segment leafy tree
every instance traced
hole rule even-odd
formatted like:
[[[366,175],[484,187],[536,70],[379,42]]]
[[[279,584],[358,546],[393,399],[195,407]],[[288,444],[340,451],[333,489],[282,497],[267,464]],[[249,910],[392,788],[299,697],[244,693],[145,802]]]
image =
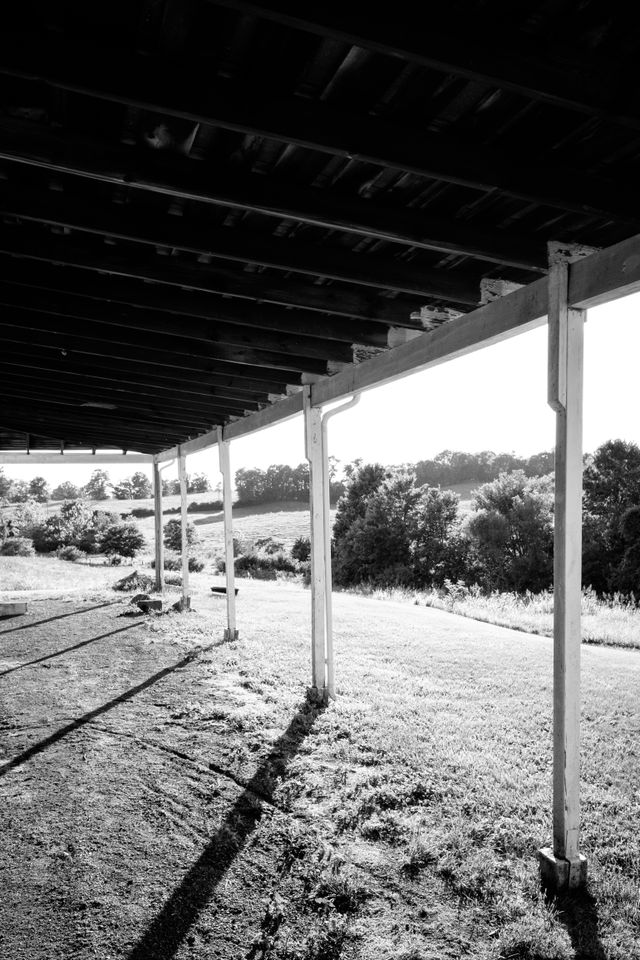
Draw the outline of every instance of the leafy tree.
[[[70,481],[65,481],[52,490],[51,499],[55,501],[62,500],[67,500],[78,499],[80,496],[80,489]]]
[[[187,491],[190,493],[204,493],[212,489],[208,478],[206,474],[202,473],[200,474],[196,474],[192,477],[188,475],[187,480]]]
[[[640,505],[629,508],[624,514],[621,523],[621,534],[625,545],[623,555],[616,572],[616,582],[618,589],[625,593],[634,595],[636,602],[640,601]]]
[[[143,549],[145,541],[143,536],[135,524],[131,523],[117,523],[108,528],[103,534],[101,544],[103,552],[109,557],[118,556],[132,558]]]
[[[46,514],[44,509],[41,504],[33,500],[29,500],[17,506],[14,512],[12,525],[16,535],[26,538],[33,538],[34,532],[46,519]]]
[[[132,499],[147,499],[151,497],[153,492],[150,478],[143,471],[138,471],[133,474],[129,480]]]
[[[162,490],[163,496],[176,495],[180,494],[180,487],[179,480],[171,480],[162,478]]]
[[[43,503],[48,501],[50,497],[50,493],[49,486],[45,478],[39,476],[32,479],[29,484],[29,493],[31,498],[38,502]]]
[[[551,477],[527,478],[522,469],[510,473],[503,473],[495,480],[481,486],[475,493],[474,512],[468,521],[468,531],[479,565],[480,578],[485,588],[517,591],[545,589],[551,584],[553,569],[553,482]]]
[[[133,499],[133,491],[130,478],[126,478],[111,487],[112,488],[115,499],[120,500],[126,500]]]
[[[0,501],[10,498],[10,493],[12,485],[12,481],[7,477],[2,467],[0,467]]]
[[[181,519],[174,518],[165,523],[163,538],[165,546],[169,549],[179,553],[181,552],[182,546]],[[189,549],[198,542],[198,536],[194,525],[190,521],[187,524],[187,545]]]
[[[111,485],[108,474],[105,470],[97,469],[93,471],[89,481],[84,488],[84,494],[88,499],[97,500],[109,499],[109,488]]]
[[[595,452],[584,472],[583,582],[593,586],[599,592],[614,591],[620,588],[617,579],[617,573],[629,548],[624,536],[623,518],[629,509],[640,504],[640,449],[637,445],[620,440],[611,440],[599,447]]]
[[[17,480],[12,483],[9,498],[12,503],[23,503],[29,500],[30,498],[29,484],[23,480]]]
[[[80,500],[64,502],[58,514],[50,517],[32,531],[35,549],[40,552],[49,552],[65,546],[74,546],[86,553],[96,553],[101,551],[103,534],[114,525],[118,523],[118,519],[113,514],[98,510],[92,511],[88,505]]]
[[[399,584],[418,587],[441,583],[448,576],[460,576],[464,571],[465,552],[463,539],[458,533],[458,497],[452,492],[417,486],[414,470],[401,469],[385,473],[379,464],[356,467],[347,483],[347,490],[339,505],[339,520],[334,527],[335,561],[335,582],[345,585],[366,582],[382,585]]]

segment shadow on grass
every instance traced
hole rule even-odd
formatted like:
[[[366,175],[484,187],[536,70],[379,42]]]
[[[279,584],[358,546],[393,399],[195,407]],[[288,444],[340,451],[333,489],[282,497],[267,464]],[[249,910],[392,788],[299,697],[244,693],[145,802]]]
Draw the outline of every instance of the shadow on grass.
[[[72,612],[61,614],[40,620],[26,623],[3,630],[0,630],[0,636],[6,634],[28,629],[58,620],[110,606],[120,601],[116,600],[111,600],[99,604],[72,611]]]
[[[287,728],[275,743],[271,750],[234,804],[228,811],[221,825],[201,855],[169,897],[161,910],[128,956],[128,960],[172,960],[201,912],[211,900],[219,883],[254,831],[262,814],[259,797],[270,803],[276,779],[283,776],[290,761],[295,756],[324,706],[306,700],[301,704]]]
[[[575,960],[607,960],[607,954],[600,940],[598,927],[599,921],[597,903],[594,897],[587,891],[557,896],[555,901],[560,922],[565,926],[570,937],[575,954]]]
[[[0,672],[0,678],[26,668],[63,655],[64,654],[83,647],[98,641],[112,636],[142,625],[140,621],[88,639],[54,652],[21,664]]]
[[[42,740],[4,764],[0,765],[0,778],[14,769],[55,744],[65,737],[121,704],[130,700],[146,689],[154,685],[175,671],[186,666],[200,655],[218,644],[214,643],[197,649],[176,663],[159,671],[125,692],[68,724],[58,730],[50,736]],[[132,629],[139,624],[133,624],[122,629]]]

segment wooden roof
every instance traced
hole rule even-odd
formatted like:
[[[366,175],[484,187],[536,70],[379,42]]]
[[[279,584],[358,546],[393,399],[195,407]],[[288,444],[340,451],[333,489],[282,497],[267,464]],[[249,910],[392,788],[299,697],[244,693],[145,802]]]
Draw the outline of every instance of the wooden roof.
[[[0,42],[0,448],[67,446],[118,447],[154,453],[256,410],[308,381],[353,363],[353,345],[387,349],[390,328],[423,329],[419,307],[438,309],[432,324],[474,308],[484,276],[528,283],[545,273],[549,239],[607,246],[639,232],[640,100],[636,91],[639,33],[631,15],[603,2],[456,2],[425,6],[403,1],[388,7],[319,0],[264,3],[236,0],[123,0],[107,3],[12,4]]]

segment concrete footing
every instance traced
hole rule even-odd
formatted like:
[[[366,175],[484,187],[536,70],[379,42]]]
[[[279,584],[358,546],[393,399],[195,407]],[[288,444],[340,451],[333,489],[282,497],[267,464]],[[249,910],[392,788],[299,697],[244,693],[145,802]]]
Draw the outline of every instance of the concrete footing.
[[[235,641],[239,639],[239,632],[236,628],[235,630],[225,629],[223,637],[224,641]]]
[[[562,893],[572,890],[576,890],[585,886],[587,878],[587,858],[579,853],[577,858],[569,860],[555,856],[551,848],[541,848],[538,852],[538,857],[542,883],[546,891],[553,893]]]

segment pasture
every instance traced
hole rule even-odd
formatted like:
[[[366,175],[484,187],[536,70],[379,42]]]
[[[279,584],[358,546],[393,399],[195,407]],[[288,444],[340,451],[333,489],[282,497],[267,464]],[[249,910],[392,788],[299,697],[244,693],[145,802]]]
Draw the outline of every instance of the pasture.
[[[194,576],[196,613],[148,618],[135,614],[125,602],[33,602],[28,617],[0,624],[0,673],[4,750],[0,767],[4,955],[20,960],[52,957],[198,960],[211,957],[258,960],[420,960],[469,957],[485,960],[633,960],[640,957],[637,712],[640,660],[636,651],[584,649],[583,721],[584,847],[590,862],[590,892],[578,900],[546,902],[539,889],[535,849],[549,840],[551,761],[551,643],[545,638],[517,633],[424,607],[339,594],[335,601],[338,699],[323,711],[304,701],[309,671],[309,594],[297,584],[241,582],[239,600],[240,641],[221,645],[225,603],[208,595],[208,577]]]

